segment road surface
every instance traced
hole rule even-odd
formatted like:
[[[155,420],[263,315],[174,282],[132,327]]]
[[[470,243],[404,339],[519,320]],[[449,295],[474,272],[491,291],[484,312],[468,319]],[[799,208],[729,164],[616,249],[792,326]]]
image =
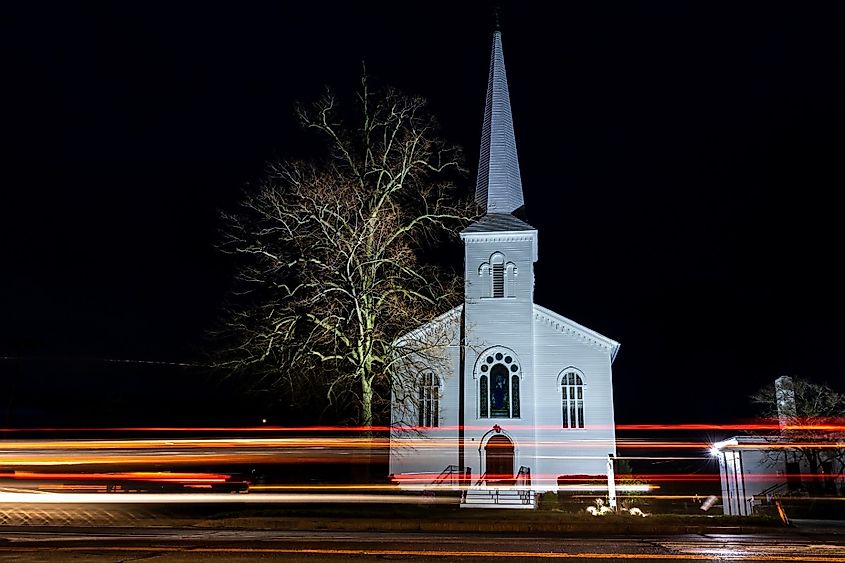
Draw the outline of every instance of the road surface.
[[[845,562],[845,538],[841,535],[803,534],[747,535],[680,535],[647,537],[571,538],[544,538],[489,534],[447,534],[240,530],[185,528],[129,528],[11,527],[0,527],[0,562],[23,561],[61,562],[78,561],[101,563],[140,561],[155,563],[218,561],[228,562],[282,560],[289,561],[471,561],[480,562],[553,561],[688,561]]]

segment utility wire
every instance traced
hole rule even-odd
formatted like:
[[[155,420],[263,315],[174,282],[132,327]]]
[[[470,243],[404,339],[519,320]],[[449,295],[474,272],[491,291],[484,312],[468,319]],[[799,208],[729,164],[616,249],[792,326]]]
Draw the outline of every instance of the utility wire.
[[[52,361],[75,362],[93,362],[116,363],[154,365],[161,365],[185,367],[214,367],[207,364],[183,362],[175,362],[155,360],[124,359],[106,358],[79,358],[57,357],[12,356],[0,356],[0,360],[7,361]]]

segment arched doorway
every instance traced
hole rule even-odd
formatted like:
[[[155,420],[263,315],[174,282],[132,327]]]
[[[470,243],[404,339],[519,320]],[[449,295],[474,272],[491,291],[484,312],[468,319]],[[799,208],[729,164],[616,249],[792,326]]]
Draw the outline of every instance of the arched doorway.
[[[500,433],[491,437],[488,441],[485,447],[486,465],[486,480],[499,482],[506,481],[513,481],[514,471],[514,446],[510,439]]]

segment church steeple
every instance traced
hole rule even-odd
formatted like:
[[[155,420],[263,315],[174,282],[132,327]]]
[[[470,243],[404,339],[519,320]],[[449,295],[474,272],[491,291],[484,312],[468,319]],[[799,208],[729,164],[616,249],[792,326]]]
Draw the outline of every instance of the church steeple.
[[[486,99],[475,201],[484,208],[487,214],[509,214],[524,205],[520,174],[502,46],[501,33],[497,27],[493,39],[487,95]]]

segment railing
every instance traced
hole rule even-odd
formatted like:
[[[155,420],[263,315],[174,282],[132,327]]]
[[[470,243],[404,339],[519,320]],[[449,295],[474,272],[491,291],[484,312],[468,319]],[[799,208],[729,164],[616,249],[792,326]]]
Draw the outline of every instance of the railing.
[[[521,466],[517,474],[515,481],[515,487],[523,504],[533,504],[533,492],[531,489],[531,472],[529,467]]]
[[[788,489],[789,483],[779,483],[774,485],[773,485],[754,495],[754,497],[764,497],[768,503],[772,498]]]
[[[430,485],[436,486],[441,485],[448,479],[450,484],[454,485],[455,478],[455,474],[458,474],[458,481],[462,480],[461,472],[459,466],[455,465],[448,465],[435,479]]]
[[[525,466],[521,466],[519,470],[515,479],[515,485],[522,485],[526,486],[530,488],[531,484],[531,473],[530,468]]]
[[[531,477],[530,468],[525,466],[521,466],[513,482],[514,486],[519,485],[526,486],[530,488],[531,484]],[[479,486],[485,483],[487,479],[487,474],[485,471],[474,484],[474,486]]]
[[[508,480],[506,485],[504,481],[498,486],[492,486],[486,489],[481,489],[485,495],[489,495],[490,501],[495,504],[500,504],[503,499],[512,499],[515,491],[522,505],[534,505],[534,494],[531,488],[532,481],[530,468],[522,466],[513,480]],[[472,487],[478,487],[484,484],[487,479],[487,473],[483,473]],[[464,491],[462,498],[462,502],[466,501],[468,491]]]

